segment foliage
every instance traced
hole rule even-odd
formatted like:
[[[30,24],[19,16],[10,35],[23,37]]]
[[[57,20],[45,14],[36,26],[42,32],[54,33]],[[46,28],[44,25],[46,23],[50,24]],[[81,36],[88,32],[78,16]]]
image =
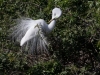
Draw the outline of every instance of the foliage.
[[[0,29],[0,75],[34,75],[32,74],[39,75],[99,75],[100,73],[100,25],[100,1],[94,0],[46,0],[15,0],[17,1],[11,0],[1,0],[0,3]],[[9,28],[13,26],[13,19],[19,18],[22,17],[29,17],[33,19],[43,18],[44,19],[48,22],[50,20],[51,16],[51,11],[55,6],[59,7],[62,9],[63,13],[60,19],[58,20],[55,28],[51,34],[48,39],[51,43],[49,51],[50,51],[50,56],[45,55],[33,56],[28,55],[22,52],[21,53],[21,48],[19,47],[19,43],[14,44],[14,43],[9,40],[8,36],[8,32]]]

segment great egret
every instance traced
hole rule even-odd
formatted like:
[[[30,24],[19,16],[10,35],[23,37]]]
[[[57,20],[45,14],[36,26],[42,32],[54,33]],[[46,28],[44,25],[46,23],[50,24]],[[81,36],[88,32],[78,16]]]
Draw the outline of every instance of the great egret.
[[[48,52],[47,50],[48,44],[46,37],[46,35],[50,33],[53,29],[55,25],[56,21],[56,19],[60,17],[62,13],[61,9],[56,7],[56,9],[55,7],[52,11],[52,19],[50,20],[50,24],[47,24],[43,19],[33,20],[29,18],[18,19],[17,21],[17,25],[11,28],[12,32],[11,37],[12,35],[12,39],[14,39],[19,42],[20,42],[20,46],[24,46],[23,47],[28,49],[28,52],[32,54],[36,52],[36,53],[45,52],[45,51]]]

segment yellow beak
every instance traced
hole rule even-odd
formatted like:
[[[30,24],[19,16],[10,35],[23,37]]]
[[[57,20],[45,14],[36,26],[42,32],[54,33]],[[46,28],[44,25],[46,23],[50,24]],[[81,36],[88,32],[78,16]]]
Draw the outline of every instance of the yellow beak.
[[[49,23],[54,20],[56,20],[56,18],[52,19],[49,21]]]
[[[49,23],[54,20],[52,19],[49,21]]]

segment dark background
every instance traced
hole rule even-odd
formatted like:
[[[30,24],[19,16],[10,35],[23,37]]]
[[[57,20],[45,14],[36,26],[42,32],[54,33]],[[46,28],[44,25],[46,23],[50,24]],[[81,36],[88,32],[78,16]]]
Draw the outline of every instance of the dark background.
[[[99,75],[100,73],[100,1],[98,0],[0,0],[0,75]],[[31,56],[21,52],[21,47],[20,49],[19,43],[15,43],[10,40],[8,31],[13,25],[13,20],[22,17],[28,17],[33,19],[37,19],[42,18],[48,23],[51,18],[51,12],[54,7],[60,7],[63,12],[62,16],[57,20],[56,26],[52,33],[48,36],[48,40],[51,42],[49,50],[50,54],[49,56],[45,54]]]

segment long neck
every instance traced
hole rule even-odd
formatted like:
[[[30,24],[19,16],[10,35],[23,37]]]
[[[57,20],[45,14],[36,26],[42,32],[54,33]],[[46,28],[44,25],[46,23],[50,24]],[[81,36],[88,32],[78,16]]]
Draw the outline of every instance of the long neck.
[[[56,22],[56,20],[52,20],[48,26],[49,32],[50,32],[54,29]]]

